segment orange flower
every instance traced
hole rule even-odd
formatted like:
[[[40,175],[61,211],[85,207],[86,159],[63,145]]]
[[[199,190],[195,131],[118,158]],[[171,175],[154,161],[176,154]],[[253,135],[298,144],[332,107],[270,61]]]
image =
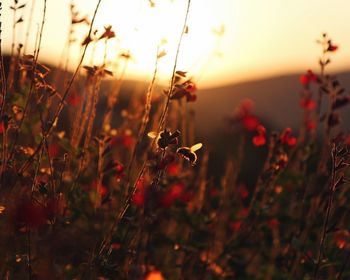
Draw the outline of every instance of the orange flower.
[[[161,272],[156,270],[154,271],[152,271],[147,274],[145,278],[145,280],[164,280],[164,278]]]

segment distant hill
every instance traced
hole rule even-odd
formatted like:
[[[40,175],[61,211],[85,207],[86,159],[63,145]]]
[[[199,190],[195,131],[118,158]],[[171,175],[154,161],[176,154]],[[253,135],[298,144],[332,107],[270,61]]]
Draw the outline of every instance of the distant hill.
[[[299,107],[299,99],[302,88],[299,82],[299,75],[289,75],[241,83],[223,87],[199,90],[198,99],[193,106],[196,112],[197,128],[200,133],[207,134],[212,130],[220,127],[223,119],[232,114],[235,108],[242,100],[247,98],[252,99],[255,103],[255,112],[262,118],[268,121],[270,125],[277,128],[281,128],[287,126],[294,128],[298,127],[301,115],[301,110]],[[348,94],[350,94],[350,72],[337,73],[336,75]],[[344,118],[344,126],[350,130],[350,108],[345,108],[342,113]],[[315,97],[317,93],[317,89],[315,89]]]

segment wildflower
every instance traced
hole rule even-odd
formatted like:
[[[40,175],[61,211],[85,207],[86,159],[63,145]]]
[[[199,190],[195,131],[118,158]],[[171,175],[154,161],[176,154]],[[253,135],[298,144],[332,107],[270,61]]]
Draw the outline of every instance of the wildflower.
[[[111,249],[113,250],[117,250],[116,251],[120,249],[121,248],[121,244],[119,243],[112,243],[111,245]]]
[[[170,99],[180,99],[184,97],[186,97],[186,101],[188,102],[192,102],[196,101],[197,97],[198,96],[194,93],[197,91],[197,87],[195,83],[192,81],[190,80],[188,80],[184,82],[179,84],[176,84],[172,93]],[[186,72],[178,71],[177,72],[177,73],[179,76],[184,77],[183,74],[184,76]],[[179,75],[178,72],[180,73]]]
[[[238,192],[240,196],[242,199],[246,199],[249,195],[249,192],[245,185],[240,185],[238,188]]]
[[[5,127],[3,122],[1,120],[0,125],[0,134],[4,133],[5,131]]]
[[[253,144],[258,147],[266,144],[266,128],[261,125],[259,125],[256,129],[258,135],[254,136],[252,140]]]
[[[299,103],[300,107],[306,110],[309,110],[310,111],[315,109],[316,107],[316,103],[313,99],[309,98],[302,98]]]
[[[285,153],[280,153],[277,158],[277,161],[274,165],[273,163],[273,168],[277,171],[285,167],[286,167],[287,164],[289,159],[287,154]]]
[[[158,163],[156,167],[157,171],[165,169],[168,165],[175,161],[175,155],[172,153],[165,155]]]
[[[248,131],[254,131],[257,127],[259,124],[259,119],[254,115],[251,112],[254,105],[253,101],[249,99],[246,99],[241,102],[236,111],[235,115],[235,119],[237,119],[243,127],[245,129]]]
[[[57,157],[59,153],[60,149],[59,145],[57,143],[53,143],[48,146],[48,151],[49,155],[52,159],[52,157]]]
[[[272,230],[278,228],[280,224],[278,219],[277,218],[273,218],[267,221],[267,223],[268,227]]]
[[[242,223],[242,221],[233,221],[235,222],[231,222],[229,225],[230,229],[234,232],[236,232],[240,230]]]
[[[125,167],[124,169],[124,165],[117,161],[114,162],[116,174],[116,178],[118,181],[125,176],[124,171]]]
[[[123,148],[130,149],[134,146],[135,140],[130,130],[126,130],[125,132],[118,134],[114,137],[113,136],[111,144],[112,146],[117,145],[121,145]]]
[[[348,230],[342,230],[337,232],[336,232],[334,236],[334,242],[339,249],[342,249],[349,248],[350,234]]]
[[[306,123],[306,127],[307,131],[313,131],[315,130],[317,125],[316,122],[317,121],[311,120],[307,120]]]
[[[161,205],[164,207],[168,208],[172,206],[175,201],[181,197],[184,191],[185,186],[181,183],[175,183],[177,184],[173,184],[168,191],[164,193],[164,194],[161,198]]]
[[[27,226],[32,228],[36,228],[46,223],[46,217],[45,208],[43,205],[36,203],[30,199],[26,198],[19,202],[14,212],[14,221],[17,226]]]
[[[302,74],[299,78],[299,82],[304,86],[308,86],[311,82],[316,82],[318,79],[317,75],[314,74],[312,70],[307,70],[306,74]]]
[[[190,147],[182,147],[178,148],[176,152],[179,154],[191,163],[191,165],[195,165],[197,160],[197,156],[195,152],[201,148],[202,147],[202,143],[198,143]]]
[[[75,107],[76,106],[80,104],[81,102],[81,97],[76,91],[72,91],[68,97],[67,100],[68,104]]]
[[[334,52],[339,49],[338,45],[334,45],[331,40],[328,40],[328,46],[327,51],[330,52]]]
[[[97,181],[94,181],[92,184],[92,188],[95,189],[98,194],[102,197],[106,196],[108,193],[108,188],[104,185]]]
[[[179,174],[180,168],[179,164],[175,163],[172,163],[168,165],[166,170],[168,175],[171,176],[177,176]]]
[[[350,146],[350,134],[348,134],[345,138],[345,144],[348,146]]]
[[[146,275],[145,280],[164,280],[164,278],[161,272],[156,270],[150,272]]]
[[[282,133],[280,137],[280,141],[284,144],[286,144],[291,147],[295,146],[297,142],[297,139],[295,137],[291,137],[290,134],[292,133],[292,129],[290,128],[286,128]]]
[[[87,35],[83,41],[82,40],[81,46],[83,46],[87,45],[93,41],[93,38],[91,36]]]
[[[105,31],[104,32],[99,38],[99,40],[103,39],[104,38],[108,39],[107,40],[115,37],[116,36],[114,30],[113,32],[112,27],[113,26],[109,25],[104,27]]]
[[[145,186],[145,182],[144,178],[140,178],[136,183],[136,190],[131,200],[131,202],[135,205],[139,207],[141,207],[144,205],[145,201],[145,191],[146,193]]]
[[[283,187],[281,185],[277,185],[274,190],[276,194],[281,194],[283,191]]]
[[[236,215],[237,217],[238,218],[242,218],[240,219],[245,218],[248,216],[249,212],[249,208],[243,208],[239,210]]]

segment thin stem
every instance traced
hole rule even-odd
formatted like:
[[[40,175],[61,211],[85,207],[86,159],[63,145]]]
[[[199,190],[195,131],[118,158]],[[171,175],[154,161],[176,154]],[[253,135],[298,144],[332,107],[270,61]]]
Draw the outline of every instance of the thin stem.
[[[129,180],[131,175],[130,175],[133,165],[136,156],[137,150],[141,142],[145,132],[149,119],[149,117],[151,109],[151,104],[153,92],[153,90],[156,78],[158,69],[158,64],[159,56],[158,58],[159,51],[159,47],[157,47],[157,50],[155,63],[153,76],[146,95],[146,102],[145,109],[142,120],[141,127],[140,127],[136,143],[134,148],[132,152],[132,154],[128,168],[128,178]]]
[[[29,16],[27,29],[25,37],[24,50],[24,54],[26,54],[27,49],[28,45],[28,41],[31,27],[33,16],[34,9],[36,2],[36,0],[32,0],[32,2]]]
[[[65,101],[69,93],[73,83],[79,71],[84,59],[86,54],[87,48],[89,44],[86,44],[83,53],[74,73],[72,76],[60,101],[57,109],[51,122],[48,123],[48,128],[47,130],[35,151],[33,155],[29,158],[27,160],[22,166],[19,170],[23,171],[27,168],[28,164],[34,157],[39,151],[45,140],[48,137],[52,130],[64,106]],[[102,1],[103,0],[99,0],[94,11],[93,17],[91,22],[90,27],[88,34],[89,37],[91,35],[94,22],[100,5]]]
[[[177,48],[174,65],[173,68],[171,81],[166,101],[162,114],[160,118],[158,133],[164,128],[166,117],[168,110],[171,98],[175,85],[176,71],[178,60],[180,50],[183,37],[186,32],[187,28],[187,22],[190,8],[191,0],[188,0],[187,8],[183,26],[179,41],[177,47]]]
[[[47,6],[47,0],[44,0],[44,5],[42,18],[41,27],[39,34],[39,38],[38,45],[33,61],[33,76],[31,80],[30,88],[26,100],[22,116],[19,122],[18,128],[16,130],[13,143],[12,150],[10,154],[9,159],[13,156],[18,139],[20,131],[26,116],[27,111],[29,107],[30,100],[34,90],[35,86],[35,75],[37,67],[41,44],[42,38],[45,22]]]
[[[326,212],[326,216],[323,225],[321,237],[319,246],[318,251],[318,255],[316,265],[314,272],[313,279],[317,280],[321,261],[322,253],[324,251],[324,247],[328,225],[333,203],[335,187],[335,176],[336,174],[335,167],[336,161],[335,148],[333,145],[332,154],[332,173],[330,185],[329,190],[330,193],[328,197],[327,207]]]

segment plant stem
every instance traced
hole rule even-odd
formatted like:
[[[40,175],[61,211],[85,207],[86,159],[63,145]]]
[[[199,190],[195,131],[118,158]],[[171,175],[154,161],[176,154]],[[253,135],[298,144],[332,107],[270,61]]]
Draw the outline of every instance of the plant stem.
[[[335,178],[336,172],[335,168],[336,160],[336,149],[334,144],[333,143],[332,154],[332,172],[330,185],[329,189],[330,195],[329,193],[326,211],[326,216],[323,225],[321,237],[318,251],[318,255],[316,265],[314,272],[313,279],[317,280],[322,256],[324,249],[324,245],[325,243],[327,230],[333,202],[334,197],[335,185]]]

